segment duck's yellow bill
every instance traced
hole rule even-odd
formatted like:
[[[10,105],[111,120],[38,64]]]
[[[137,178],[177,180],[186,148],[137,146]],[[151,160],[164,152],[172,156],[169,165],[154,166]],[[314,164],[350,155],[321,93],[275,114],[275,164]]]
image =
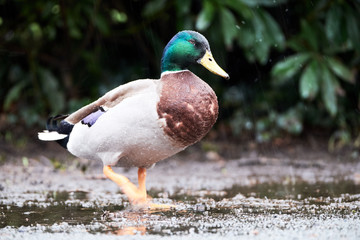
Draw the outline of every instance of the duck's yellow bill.
[[[211,72],[225,78],[225,79],[229,79],[230,78],[228,74],[217,64],[213,57],[211,52],[207,50],[206,51],[206,52],[202,58],[200,59],[199,63],[202,65]]]

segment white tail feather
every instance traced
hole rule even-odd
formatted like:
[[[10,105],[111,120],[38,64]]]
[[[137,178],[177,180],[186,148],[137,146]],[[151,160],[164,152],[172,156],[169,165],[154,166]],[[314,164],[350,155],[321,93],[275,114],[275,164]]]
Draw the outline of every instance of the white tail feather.
[[[60,134],[57,132],[53,131],[49,132],[48,130],[44,130],[43,132],[39,132],[38,134],[38,138],[43,141],[54,141],[63,139],[67,137],[69,135],[64,134]]]

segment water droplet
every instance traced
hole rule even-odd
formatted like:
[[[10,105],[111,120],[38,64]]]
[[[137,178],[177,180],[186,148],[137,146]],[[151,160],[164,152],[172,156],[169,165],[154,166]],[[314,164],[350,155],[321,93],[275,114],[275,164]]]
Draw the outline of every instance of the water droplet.
[[[241,22],[244,26],[245,22],[245,21],[241,21]]]
[[[287,7],[285,10],[285,12],[288,12],[289,11]]]
[[[235,26],[237,27],[235,28],[240,29],[240,26],[238,25]]]

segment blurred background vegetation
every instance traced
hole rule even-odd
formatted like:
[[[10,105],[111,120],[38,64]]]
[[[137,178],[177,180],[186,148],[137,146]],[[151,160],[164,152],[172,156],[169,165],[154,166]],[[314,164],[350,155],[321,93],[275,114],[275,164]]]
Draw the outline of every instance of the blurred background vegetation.
[[[238,139],[245,135],[250,136],[257,142],[266,142],[285,135],[315,134],[322,131],[328,137],[330,150],[348,144],[360,147],[360,84],[359,80],[360,58],[360,1],[332,0],[305,1],[285,0],[153,0],[105,1],[95,0],[73,1],[68,0],[52,1],[0,0],[0,131],[3,140],[11,140],[14,130],[42,129],[47,116],[62,113],[69,113],[88,103],[118,85],[140,78],[158,78],[160,73],[160,60],[164,46],[176,32],[185,29],[197,30],[208,38],[215,59],[232,77],[227,82],[199,67],[191,68],[216,90],[220,104],[220,117],[215,128],[219,140],[224,137]]]

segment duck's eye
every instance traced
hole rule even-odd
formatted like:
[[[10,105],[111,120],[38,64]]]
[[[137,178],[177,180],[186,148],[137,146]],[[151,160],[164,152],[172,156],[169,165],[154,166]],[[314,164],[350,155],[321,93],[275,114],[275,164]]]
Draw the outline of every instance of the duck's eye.
[[[188,42],[195,46],[196,44],[195,40],[191,39],[189,40],[188,41]]]

